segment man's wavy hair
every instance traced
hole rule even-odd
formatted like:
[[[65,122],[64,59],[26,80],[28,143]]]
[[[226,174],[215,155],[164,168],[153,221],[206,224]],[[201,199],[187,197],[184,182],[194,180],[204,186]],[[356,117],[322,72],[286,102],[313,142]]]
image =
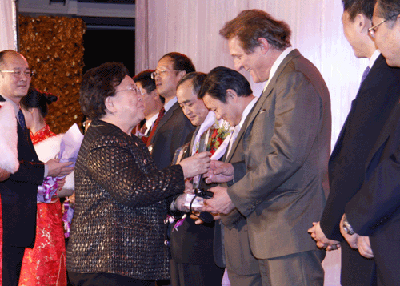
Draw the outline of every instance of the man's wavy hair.
[[[235,18],[225,24],[223,28],[219,31],[220,35],[227,39],[238,37],[244,51],[248,54],[252,53],[256,47],[260,46],[259,38],[265,38],[272,47],[277,50],[283,50],[291,46],[290,39],[291,32],[288,24],[282,21],[278,21],[269,14],[261,10],[244,10]]]
[[[108,62],[96,67],[88,70],[83,77],[80,92],[79,102],[81,106],[82,113],[91,119],[98,119],[106,114],[106,110],[105,101],[107,97],[115,95],[115,89],[129,73],[128,69],[121,63],[112,62]]]

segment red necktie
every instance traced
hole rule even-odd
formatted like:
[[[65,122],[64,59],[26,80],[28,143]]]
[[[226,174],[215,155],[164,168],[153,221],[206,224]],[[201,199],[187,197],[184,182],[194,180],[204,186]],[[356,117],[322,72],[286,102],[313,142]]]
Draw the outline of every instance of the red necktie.
[[[148,136],[145,136],[145,133],[147,129],[146,123],[145,122],[141,128],[140,128],[139,132],[141,136],[141,139],[144,144],[146,144],[148,139]]]
[[[155,131],[156,130],[159,123],[159,122],[165,113],[165,111],[164,106],[160,111],[156,120],[155,121],[153,126],[148,137],[147,138],[146,146],[149,147],[151,140],[154,135]]]

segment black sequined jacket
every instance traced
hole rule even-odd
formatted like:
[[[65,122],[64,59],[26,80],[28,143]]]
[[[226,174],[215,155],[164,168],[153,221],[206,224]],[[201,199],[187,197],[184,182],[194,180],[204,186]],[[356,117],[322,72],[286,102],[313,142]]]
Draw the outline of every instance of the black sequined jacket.
[[[72,223],[70,240],[67,251],[67,269],[72,272],[79,273],[95,273],[102,272],[113,273],[143,280],[169,279],[169,271],[168,250],[164,243],[166,230],[163,221],[167,213],[166,197],[170,196],[184,191],[184,179],[182,169],[180,165],[168,167],[161,171],[157,169],[145,145],[135,136],[129,136],[116,126],[96,119],[87,131],[81,146],[75,168],[75,193],[76,197],[74,218]]]

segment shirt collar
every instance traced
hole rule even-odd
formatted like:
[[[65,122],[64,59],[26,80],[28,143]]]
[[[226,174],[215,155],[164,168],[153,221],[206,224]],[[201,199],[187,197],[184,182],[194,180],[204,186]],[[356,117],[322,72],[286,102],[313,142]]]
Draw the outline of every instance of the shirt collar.
[[[14,112],[16,117],[18,116],[18,112],[20,108],[20,106],[16,104],[15,103],[15,102],[4,96],[1,96],[7,101],[5,102],[9,102],[14,108]]]
[[[380,56],[381,52],[379,50],[375,50],[370,59],[369,60],[369,67],[372,68],[372,67],[379,56]]]
[[[146,132],[144,133],[147,133],[153,125],[156,119],[158,118],[159,112],[158,112],[149,119],[147,120],[146,118],[146,124],[145,122],[146,128]]]
[[[169,110],[177,101],[177,97],[175,97],[166,103],[164,105],[165,112],[169,111]]]
[[[273,77],[280,65],[288,54],[295,49],[292,47],[288,47],[283,51],[275,61],[271,68],[269,77],[263,90],[264,92],[267,87],[270,81]]]
[[[245,120],[249,114],[251,110],[256,103],[258,101],[259,97],[254,97],[254,98],[246,107],[243,111],[242,113],[242,117],[240,123],[234,127],[235,131],[235,132],[239,132]]]

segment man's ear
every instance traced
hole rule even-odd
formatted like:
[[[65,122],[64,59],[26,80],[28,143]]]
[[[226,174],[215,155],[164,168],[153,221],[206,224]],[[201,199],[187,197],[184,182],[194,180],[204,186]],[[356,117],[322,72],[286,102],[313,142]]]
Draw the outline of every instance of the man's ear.
[[[356,26],[357,31],[361,34],[362,33],[369,35],[369,29],[372,25],[372,21],[366,17],[366,15],[360,13],[358,14],[357,14],[353,20],[353,21]]]
[[[179,80],[183,78],[186,74],[186,70],[180,70],[178,73]]]
[[[227,89],[226,92],[226,99],[231,101],[235,102],[238,97],[237,93],[233,90],[231,89]]]
[[[269,51],[270,47],[270,45],[266,39],[264,38],[258,38],[258,41],[260,45],[261,50],[264,54]]]

